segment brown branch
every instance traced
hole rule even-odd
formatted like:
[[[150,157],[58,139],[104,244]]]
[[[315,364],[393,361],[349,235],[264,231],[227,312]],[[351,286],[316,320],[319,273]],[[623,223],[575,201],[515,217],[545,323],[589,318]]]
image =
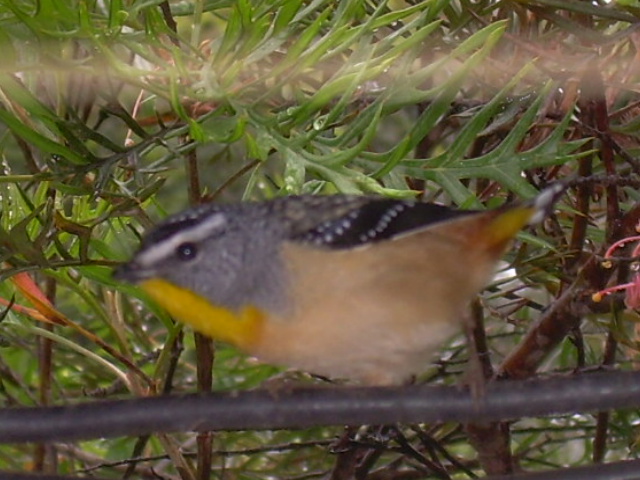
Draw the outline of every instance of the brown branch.
[[[511,442],[509,423],[503,422],[480,423],[475,422],[465,425],[465,430],[472,445],[478,454],[478,460],[487,474],[502,474],[513,473],[513,463],[514,459],[510,448]],[[481,388],[483,390],[478,395],[482,395],[485,388],[485,383],[493,377],[493,368],[491,364],[486,336],[482,307],[478,301],[473,301],[471,311],[471,320],[467,335],[469,347],[469,381],[472,390]]]
[[[576,283],[566,288],[560,297],[556,299],[545,313],[531,328],[517,347],[507,357],[498,369],[496,377],[501,378],[524,379],[534,374],[540,364],[546,357],[566,336],[580,322],[580,318],[572,307],[572,303],[578,291]]]
[[[596,463],[603,463],[606,452],[607,436],[609,424],[610,416],[609,412],[602,411],[597,413],[596,431],[593,444],[593,461]],[[612,366],[615,361],[617,346],[617,342],[612,332],[609,332],[606,341],[602,366]]]

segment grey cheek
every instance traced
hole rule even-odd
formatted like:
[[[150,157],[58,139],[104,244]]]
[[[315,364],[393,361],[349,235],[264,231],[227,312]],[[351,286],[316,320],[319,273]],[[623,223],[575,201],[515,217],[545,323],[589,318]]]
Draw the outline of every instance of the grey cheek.
[[[238,260],[238,256],[233,254],[226,250],[222,250],[224,251],[221,251],[221,256],[222,264],[226,264],[239,263]]]
[[[198,273],[192,276],[199,279],[199,283],[195,288],[200,294],[205,296],[216,303],[226,304],[234,289],[234,285],[239,274],[238,262],[236,257],[221,253],[214,259],[210,257],[209,262],[200,261],[193,267]]]

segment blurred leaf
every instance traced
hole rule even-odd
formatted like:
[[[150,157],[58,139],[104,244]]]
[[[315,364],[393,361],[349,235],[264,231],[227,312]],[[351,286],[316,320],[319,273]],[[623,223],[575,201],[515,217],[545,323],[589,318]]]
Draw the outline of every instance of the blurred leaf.
[[[24,307],[15,304],[10,307],[20,313],[24,313],[37,320],[60,325],[68,325],[68,319],[56,309],[28,274],[23,272],[13,275],[10,279],[18,289],[34,306],[35,310]],[[0,303],[8,305],[12,302],[7,302],[3,299],[0,299]]]

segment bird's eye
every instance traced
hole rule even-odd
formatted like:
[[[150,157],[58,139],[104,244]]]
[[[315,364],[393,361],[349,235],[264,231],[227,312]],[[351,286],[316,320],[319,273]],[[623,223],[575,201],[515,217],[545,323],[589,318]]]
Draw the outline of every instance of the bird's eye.
[[[198,250],[197,246],[193,243],[186,242],[179,245],[176,250],[176,254],[179,259],[185,261],[194,259],[197,256]]]

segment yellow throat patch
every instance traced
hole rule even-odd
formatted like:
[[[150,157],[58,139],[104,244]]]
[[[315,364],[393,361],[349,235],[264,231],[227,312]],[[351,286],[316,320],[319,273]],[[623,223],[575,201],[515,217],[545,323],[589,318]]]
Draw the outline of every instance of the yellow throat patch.
[[[244,307],[238,312],[213,304],[203,297],[187,289],[180,287],[161,279],[154,278],[141,282],[140,287],[155,301],[176,319],[189,325],[199,332],[212,338],[230,343],[242,348],[246,348],[259,338],[264,320],[264,313],[255,307],[249,306]]]

